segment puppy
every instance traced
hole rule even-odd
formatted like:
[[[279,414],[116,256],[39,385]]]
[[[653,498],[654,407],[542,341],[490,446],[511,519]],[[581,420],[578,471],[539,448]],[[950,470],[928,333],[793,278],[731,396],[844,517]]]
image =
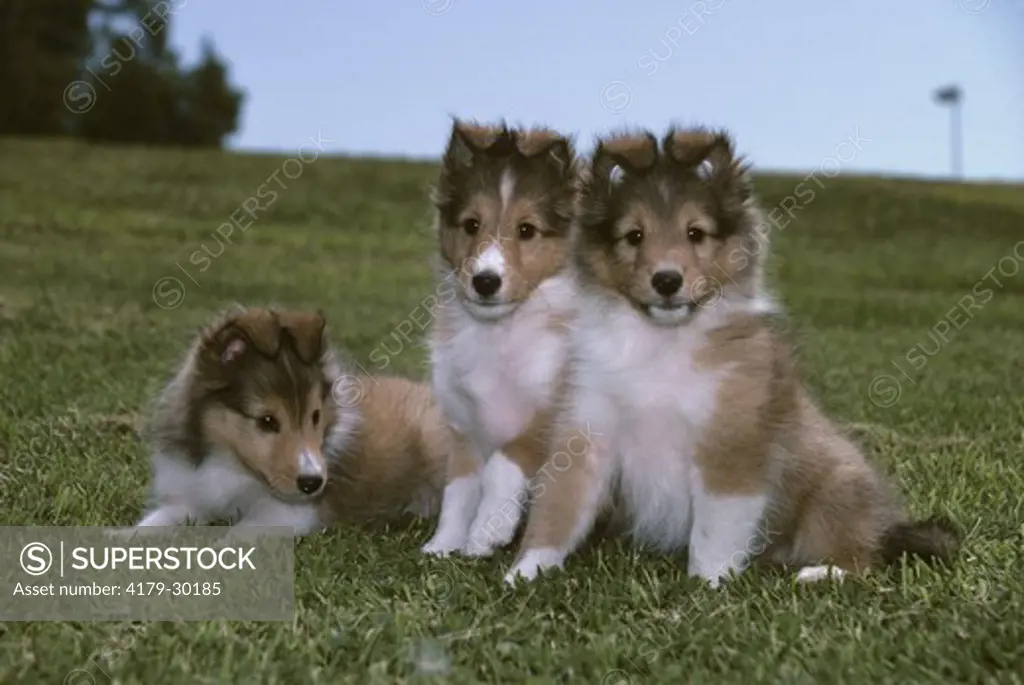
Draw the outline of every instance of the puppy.
[[[488,555],[511,540],[523,513],[529,480],[543,463],[556,380],[565,360],[573,290],[565,272],[569,254],[569,233],[575,190],[575,154],[570,139],[550,130],[478,125],[454,121],[434,198],[442,284],[450,294],[437,307],[430,337],[433,391],[454,431],[455,448],[449,460],[439,523],[434,537],[422,547],[425,553],[444,555],[458,550],[469,556]]]
[[[425,514],[437,509],[451,438],[427,386],[398,378],[375,379],[348,372],[328,344],[325,320],[320,314],[257,308],[240,308],[221,315],[198,335],[176,375],[161,394],[146,434],[152,448],[152,502],[137,527],[178,525],[190,521],[200,525],[222,520],[241,526],[281,526],[304,535],[340,519],[358,519],[391,516],[412,509]]]
[[[929,558],[949,558],[958,547],[958,535],[946,521],[909,522],[886,482],[817,407],[797,375],[790,351],[773,324],[780,312],[761,284],[769,233],[755,202],[748,166],[734,154],[732,141],[724,132],[673,129],[660,142],[650,133],[601,139],[580,193],[580,232],[573,251],[581,310],[575,327],[565,393],[566,410],[559,415],[551,462],[559,473],[536,499],[525,533],[521,554],[505,580],[533,579],[542,568],[559,567],[587,535],[598,513],[615,502],[635,539],[664,550],[689,549],[688,572],[715,585],[729,573],[741,571],[753,559],[806,567],[798,577],[808,579],[864,570],[909,552]],[[593,437],[581,447],[581,430]]]

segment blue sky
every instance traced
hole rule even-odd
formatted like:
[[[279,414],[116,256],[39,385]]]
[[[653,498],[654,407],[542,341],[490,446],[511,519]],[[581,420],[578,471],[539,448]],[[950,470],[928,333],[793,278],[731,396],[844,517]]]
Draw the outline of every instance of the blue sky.
[[[452,115],[485,120],[504,117],[513,123],[543,123],[575,133],[582,149],[590,150],[595,134],[633,125],[663,130],[671,121],[729,127],[741,151],[761,168],[798,171],[816,168],[829,158],[842,158],[841,171],[940,176],[950,173],[949,113],[931,101],[933,88],[958,81],[966,91],[963,120],[966,176],[977,179],[1024,179],[1024,0],[893,0],[756,2],[752,0],[586,0],[517,0],[404,0],[400,1],[307,0],[285,3],[245,0],[179,1],[171,40],[187,61],[196,58],[201,37],[207,34],[230,62],[232,79],[248,92],[240,130],[231,143],[237,149],[290,151],[319,130],[333,152],[436,158],[443,149]]]

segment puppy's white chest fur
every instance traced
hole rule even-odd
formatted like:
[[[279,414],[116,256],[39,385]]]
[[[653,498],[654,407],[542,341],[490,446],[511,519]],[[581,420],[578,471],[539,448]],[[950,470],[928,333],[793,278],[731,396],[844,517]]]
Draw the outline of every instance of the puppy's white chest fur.
[[[694,364],[694,355],[705,343],[705,335],[694,326],[656,327],[626,305],[587,302],[575,342],[575,420],[588,423],[594,433],[604,436],[599,452],[608,486],[617,480],[622,504],[627,510],[632,533],[637,539],[662,549],[677,549],[688,544],[692,522],[692,497],[697,482],[693,457],[703,431],[712,416],[722,372],[703,370]]]
[[[552,325],[553,317],[564,316],[572,293],[563,277],[554,277],[540,285],[531,298],[506,318],[496,321],[477,321],[455,303],[447,314],[452,318],[447,323],[449,337],[432,339],[432,369],[434,389],[445,413],[455,429],[469,437],[484,457],[516,437],[524,430],[538,410],[549,403],[554,390],[556,377],[566,358],[568,337],[566,328]]]

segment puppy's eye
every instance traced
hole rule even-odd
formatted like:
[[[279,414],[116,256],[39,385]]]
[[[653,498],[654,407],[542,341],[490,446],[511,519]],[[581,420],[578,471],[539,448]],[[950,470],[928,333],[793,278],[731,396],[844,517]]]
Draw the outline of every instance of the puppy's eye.
[[[519,238],[524,241],[529,240],[535,236],[537,232],[537,228],[532,223],[524,222],[518,225]]]
[[[687,232],[687,236],[689,240],[693,243],[697,244],[701,243],[704,239],[706,235],[705,231],[699,228],[695,227],[690,227]]]
[[[477,219],[473,218],[467,218],[462,221],[462,227],[465,232],[469,235],[475,235],[478,231],[480,227],[480,223]]]
[[[312,423],[314,427],[318,426],[320,419],[320,410],[315,410],[312,415]]]
[[[628,244],[632,246],[639,246],[642,242],[644,237],[642,231],[638,230],[632,230],[625,235],[625,239]]]
[[[256,420],[258,428],[265,433],[278,433],[280,429],[278,421],[272,415],[263,415]]]

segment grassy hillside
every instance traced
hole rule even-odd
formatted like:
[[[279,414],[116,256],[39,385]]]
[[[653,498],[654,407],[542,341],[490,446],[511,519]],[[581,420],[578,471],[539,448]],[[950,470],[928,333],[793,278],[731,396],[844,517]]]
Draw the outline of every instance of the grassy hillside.
[[[967,682],[994,675],[1002,682],[1020,682],[1024,667],[1024,391],[1024,243],[1024,189],[822,177],[813,199],[789,200],[801,178],[767,177],[758,180],[765,206],[801,206],[774,231],[771,281],[793,315],[791,334],[812,391],[904,489],[915,514],[946,513],[967,532],[964,556],[951,573],[912,565],[892,575],[798,589],[786,578],[752,573],[716,593],[686,579],[685,564],[607,540],[571,560],[567,572],[511,597],[499,583],[513,551],[482,562],[424,559],[417,551],[432,529],[418,522],[376,534],[344,529],[296,544],[296,618],[291,624],[159,623],[132,630],[117,624],[0,623],[0,683],[392,682],[442,674],[436,682],[680,683],[685,682]],[[418,330],[407,345],[395,329],[430,291],[429,165],[321,158],[291,180],[280,171],[284,157],[87,148],[74,144],[0,140],[0,517],[3,524],[118,525],[133,523],[144,500],[147,456],[130,426],[183,351],[195,328],[227,302],[273,303],[325,309],[338,341],[366,364],[376,345],[405,346],[390,369],[421,376],[426,369]],[[243,232],[236,227],[222,253],[213,238],[218,227],[266,183],[279,197]]]

